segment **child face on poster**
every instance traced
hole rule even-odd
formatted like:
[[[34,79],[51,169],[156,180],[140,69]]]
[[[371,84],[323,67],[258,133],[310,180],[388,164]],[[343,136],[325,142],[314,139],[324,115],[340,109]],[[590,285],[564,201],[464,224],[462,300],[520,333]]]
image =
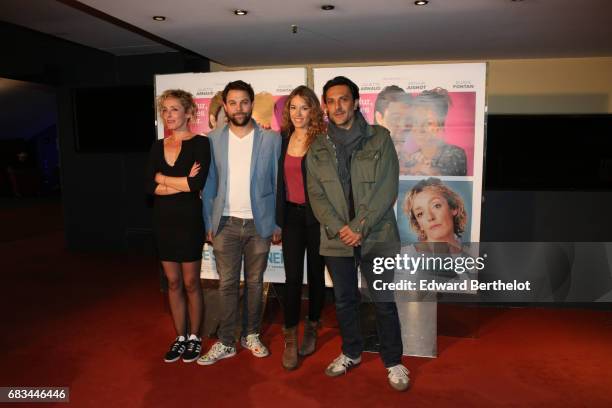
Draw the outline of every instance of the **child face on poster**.
[[[434,110],[430,107],[426,106],[418,106],[413,109],[412,127],[412,134],[413,140],[419,149],[423,149],[431,146],[435,146],[441,139],[441,133],[443,129],[440,125],[441,121]]]
[[[406,196],[403,208],[410,222],[411,228],[417,233],[420,241],[431,242],[443,242],[451,244],[458,244],[460,235],[464,231],[467,221],[467,217],[463,199],[456,193],[436,178],[430,178],[418,182]]]
[[[401,153],[408,138],[412,127],[411,106],[412,97],[401,88],[395,85],[391,85],[382,89],[377,96],[374,107],[374,123],[384,127],[389,131],[395,146],[398,153]]]
[[[411,134],[412,140],[418,151],[407,157],[412,158],[412,165],[408,168],[407,173],[412,175],[441,176],[440,170],[432,166],[432,158],[436,156],[438,151],[438,146],[443,142],[440,133],[441,130],[436,119],[435,114],[432,110],[422,107],[418,107],[413,110],[413,126]]]
[[[382,114],[376,112],[376,121],[389,130],[391,136],[396,146],[403,146],[406,140],[409,136],[412,128],[412,118],[410,112],[410,105],[404,101],[399,100],[388,104],[386,111]]]
[[[431,148],[443,142],[443,133],[446,119],[451,102],[448,92],[444,89],[439,87],[428,91],[424,91],[415,98],[413,113],[413,139],[416,145],[421,149]]]

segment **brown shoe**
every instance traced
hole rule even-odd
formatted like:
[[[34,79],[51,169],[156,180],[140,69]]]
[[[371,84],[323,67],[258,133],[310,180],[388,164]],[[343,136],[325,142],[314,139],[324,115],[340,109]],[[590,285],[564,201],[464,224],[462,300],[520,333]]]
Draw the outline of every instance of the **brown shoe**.
[[[311,321],[306,318],[304,328],[304,336],[302,344],[299,351],[299,355],[304,356],[310,355],[314,352],[316,347],[317,333],[320,323],[319,321]]]
[[[283,332],[285,339],[285,348],[282,357],[282,364],[285,369],[289,370],[293,370],[297,368],[298,364],[297,337],[297,326],[289,328],[283,328]]]

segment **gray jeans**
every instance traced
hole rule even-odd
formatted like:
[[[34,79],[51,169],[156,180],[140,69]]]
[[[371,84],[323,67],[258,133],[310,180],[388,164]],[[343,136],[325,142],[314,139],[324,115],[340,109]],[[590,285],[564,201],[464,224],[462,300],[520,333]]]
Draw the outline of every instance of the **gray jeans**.
[[[270,238],[263,238],[257,233],[253,220],[224,216],[221,220],[217,234],[213,239],[213,251],[220,280],[219,284],[220,304],[220,324],[218,332],[219,338],[224,345],[235,346],[235,331],[238,324],[239,310],[239,295],[240,275],[243,257],[246,287],[247,309],[244,313],[247,317],[247,334],[259,333],[262,315],[263,276],[267,266],[270,244]]]

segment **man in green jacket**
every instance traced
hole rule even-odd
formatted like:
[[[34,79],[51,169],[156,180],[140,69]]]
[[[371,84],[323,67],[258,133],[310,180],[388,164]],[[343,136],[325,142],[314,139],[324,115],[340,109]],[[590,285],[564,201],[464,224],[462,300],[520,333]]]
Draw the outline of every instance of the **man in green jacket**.
[[[385,249],[399,247],[399,235],[393,207],[397,197],[399,169],[397,154],[388,131],[380,126],[370,126],[359,112],[359,87],[347,78],[341,76],[328,81],[323,88],[323,98],[330,123],[327,134],[318,135],[310,147],[307,157],[307,179],[309,199],[314,214],[321,224],[321,237],[320,252],[324,257],[333,281],[336,304],[336,313],[342,338],[342,353],[325,369],[328,376],[338,376],[360,363],[363,344],[359,320],[359,309],[360,299],[357,274],[360,267],[375,302],[378,333],[381,341],[380,354],[387,371],[390,385],[397,390],[405,390],[409,385],[408,370],[401,364],[402,350],[401,332],[396,305],[392,297],[383,300],[373,289],[373,280],[379,278],[372,274],[372,257]]]

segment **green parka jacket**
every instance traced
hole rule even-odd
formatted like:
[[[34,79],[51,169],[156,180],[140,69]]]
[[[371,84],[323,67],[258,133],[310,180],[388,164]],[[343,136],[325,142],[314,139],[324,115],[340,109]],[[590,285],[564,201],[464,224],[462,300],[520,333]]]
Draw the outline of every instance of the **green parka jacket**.
[[[308,196],[314,214],[321,224],[320,254],[324,256],[349,257],[354,256],[354,249],[344,244],[339,237],[339,230],[347,224],[354,231],[362,234],[362,255],[368,254],[375,244],[399,242],[399,234],[394,209],[394,205],[398,195],[399,171],[398,157],[388,131],[383,127],[375,125],[368,125],[366,135],[360,147],[355,150],[351,159],[351,181],[355,211],[355,219],[349,219],[349,210],[338,175],[335,147],[326,134],[317,135],[310,148],[306,158]]]

